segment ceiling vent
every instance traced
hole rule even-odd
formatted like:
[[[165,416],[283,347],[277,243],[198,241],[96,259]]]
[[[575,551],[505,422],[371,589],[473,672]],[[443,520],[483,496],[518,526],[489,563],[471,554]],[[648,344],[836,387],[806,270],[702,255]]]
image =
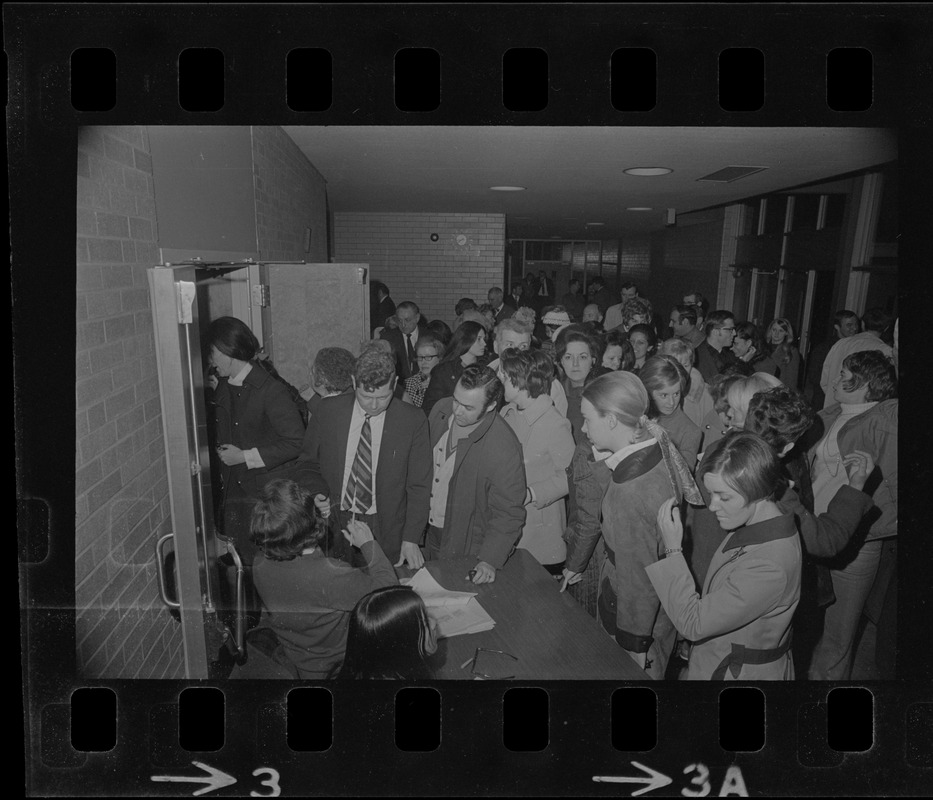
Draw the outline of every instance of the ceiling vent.
[[[729,166],[696,180],[701,181],[729,183],[767,169],[767,167],[745,166]]]

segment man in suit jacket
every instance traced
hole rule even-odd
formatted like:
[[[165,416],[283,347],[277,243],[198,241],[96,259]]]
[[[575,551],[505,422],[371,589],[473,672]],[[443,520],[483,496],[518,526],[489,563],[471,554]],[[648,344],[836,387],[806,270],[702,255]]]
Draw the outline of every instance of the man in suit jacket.
[[[735,337],[735,320],[731,311],[725,310],[716,310],[708,316],[705,327],[706,339],[695,348],[695,366],[708,384],[716,375],[721,373],[729,366],[738,363],[738,359],[730,350]]]
[[[510,318],[514,313],[515,309],[505,303],[504,293],[500,287],[493,287],[489,289],[487,297],[489,304],[492,308],[495,316],[494,323],[496,325],[503,320]]]
[[[377,281],[373,281],[370,286],[371,290],[371,322],[370,326],[371,330],[371,334],[378,328],[384,327],[387,318],[396,313],[396,306],[389,294],[389,289],[384,283]]]
[[[521,536],[526,517],[525,506],[528,496],[522,449],[517,437],[496,410],[502,391],[502,384],[490,368],[475,364],[465,367],[452,396],[438,401],[431,412],[429,421],[434,471],[430,502],[430,515],[426,549],[431,557],[445,559],[472,555],[477,561],[471,580],[476,584],[492,582],[511,554]]]
[[[394,394],[397,379],[393,357],[377,346],[364,349],[357,361],[353,379],[354,393],[324,399],[310,420],[299,461],[302,465],[301,483],[315,493],[315,504],[326,517],[334,510],[341,530],[352,517],[368,524],[384,552],[397,567],[404,563],[413,568],[421,567],[424,561],[419,546],[428,518],[432,466],[427,420],[420,409],[395,399]],[[346,550],[344,538],[338,533],[334,536],[334,554],[352,560]]]
[[[419,369],[416,358],[416,346],[422,330],[420,323],[421,316],[419,307],[413,301],[404,301],[397,306],[396,316],[399,322],[399,328],[383,331],[381,338],[391,343],[396,363],[396,371],[402,386],[406,379],[419,373]],[[398,391],[397,396],[402,396]]]

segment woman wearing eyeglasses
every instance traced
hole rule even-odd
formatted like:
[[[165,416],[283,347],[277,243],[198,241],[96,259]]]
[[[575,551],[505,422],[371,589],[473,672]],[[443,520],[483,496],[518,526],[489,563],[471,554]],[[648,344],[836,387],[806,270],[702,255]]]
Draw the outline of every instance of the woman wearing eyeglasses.
[[[422,407],[425,392],[430,382],[431,372],[437,364],[444,349],[443,345],[433,337],[423,335],[419,338],[416,348],[416,358],[419,369],[418,373],[405,380],[402,400],[418,407]]]

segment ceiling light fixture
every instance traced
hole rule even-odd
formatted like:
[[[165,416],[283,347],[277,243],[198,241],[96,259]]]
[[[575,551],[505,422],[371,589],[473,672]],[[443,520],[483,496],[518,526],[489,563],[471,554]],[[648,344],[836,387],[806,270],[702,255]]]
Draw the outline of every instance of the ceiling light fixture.
[[[503,185],[499,186],[493,186],[488,188],[493,191],[508,192],[515,192],[522,191],[526,190],[526,187],[516,186]]]
[[[648,212],[653,211],[653,208],[649,207],[628,207],[625,211],[636,212]]]
[[[623,170],[623,173],[634,176],[644,176],[648,177],[665,175],[673,172],[671,168],[652,167],[650,168],[632,168]]]
[[[604,226],[606,224],[602,222],[588,222],[584,224],[588,227]]]

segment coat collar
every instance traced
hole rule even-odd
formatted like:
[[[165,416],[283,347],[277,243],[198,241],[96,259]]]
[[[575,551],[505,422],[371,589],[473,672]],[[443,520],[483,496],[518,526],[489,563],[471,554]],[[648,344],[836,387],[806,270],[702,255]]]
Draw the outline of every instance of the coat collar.
[[[772,519],[746,526],[734,532],[723,546],[724,551],[752,545],[756,545],[794,536],[798,533],[793,514],[788,513]]]
[[[662,453],[659,445],[655,442],[655,444],[646,448],[638,450],[625,458],[619,463],[613,472],[613,482],[619,484],[632,480],[650,471],[662,460]]]
[[[502,415],[513,414],[521,415],[530,427],[536,422],[553,406],[553,400],[549,394],[545,393],[533,399],[528,407],[524,410],[519,410],[517,406],[513,403],[508,403],[503,410]]]

